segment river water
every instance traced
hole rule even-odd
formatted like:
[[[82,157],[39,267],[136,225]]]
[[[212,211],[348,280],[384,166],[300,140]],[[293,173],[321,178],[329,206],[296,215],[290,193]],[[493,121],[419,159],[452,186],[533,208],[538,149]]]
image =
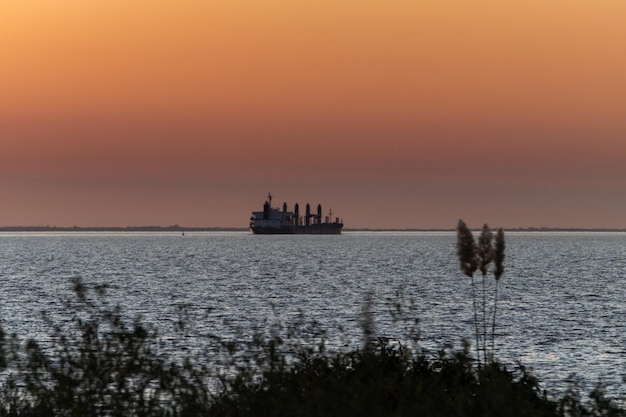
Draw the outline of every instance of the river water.
[[[0,233],[0,307],[4,329],[23,338],[45,339],[47,331],[39,313],[44,310],[57,317],[66,314],[61,300],[71,296],[71,280],[79,276],[89,285],[108,284],[107,301],[119,305],[130,318],[138,315],[158,328],[164,339],[180,339],[180,333],[175,328],[183,310],[195,330],[187,334],[186,344],[200,343],[197,336],[210,334],[226,338],[237,337],[268,322],[285,324],[316,321],[325,330],[328,349],[356,348],[362,344],[361,320],[364,303],[369,296],[377,335],[405,341],[410,335],[414,318],[419,320],[419,346],[429,353],[448,346],[460,347],[463,339],[474,342],[473,306],[471,280],[460,273],[455,255],[455,233],[346,232],[339,236],[255,236],[248,233],[143,233]],[[586,392],[600,380],[607,384],[610,397],[623,395],[622,375],[626,375],[626,233],[533,233],[513,232],[506,235],[505,275],[500,282],[495,346],[496,356],[511,366],[518,361],[532,369],[547,390],[558,395],[567,388],[565,381],[575,372]],[[494,281],[492,275],[486,280],[487,314],[490,318]],[[479,308],[482,304],[482,280],[476,277]],[[390,313],[402,305],[402,320]]]

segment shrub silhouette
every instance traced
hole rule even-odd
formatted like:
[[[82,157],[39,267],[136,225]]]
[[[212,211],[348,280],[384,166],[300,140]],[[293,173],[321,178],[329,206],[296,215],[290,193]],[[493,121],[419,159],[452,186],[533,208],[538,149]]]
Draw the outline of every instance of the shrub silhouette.
[[[261,381],[257,383],[240,381],[233,392],[217,398],[211,409],[212,415],[227,416],[354,416],[424,415],[429,416],[556,416],[557,405],[541,395],[536,380],[522,368],[517,377],[501,365],[493,362],[479,370],[473,367],[467,351],[451,353],[441,352],[435,359],[420,355],[409,358],[400,346],[393,346],[381,341],[376,350],[354,352],[332,356],[312,356],[289,368],[265,373]]]
[[[157,333],[137,320],[131,324],[125,323],[118,308],[111,310],[96,304],[91,300],[81,279],[73,281],[76,298],[75,302],[67,302],[66,306],[72,313],[70,323],[58,324],[47,318],[51,330],[50,341],[45,348],[32,339],[22,343],[17,340],[13,340],[11,359],[13,367],[5,385],[5,399],[4,410],[7,415],[46,416],[150,416],[205,415],[209,395],[195,372],[187,363],[179,364],[168,362],[157,352]]]

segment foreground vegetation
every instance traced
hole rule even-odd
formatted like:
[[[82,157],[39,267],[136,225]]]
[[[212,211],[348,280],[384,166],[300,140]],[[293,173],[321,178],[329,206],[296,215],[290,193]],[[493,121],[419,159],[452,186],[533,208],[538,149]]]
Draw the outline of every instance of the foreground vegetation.
[[[618,416],[626,413],[602,395],[601,388],[593,391],[590,401],[583,401],[575,389],[560,399],[551,399],[541,390],[537,379],[520,365],[511,370],[494,360],[478,367],[467,346],[457,351],[449,350],[430,356],[395,342],[364,336],[364,345],[360,350],[332,354],[326,353],[322,343],[315,347],[294,343],[275,334],[257,334],[248,345],[238,347],[232,342],[206,341],[213,346],[204,356],[178,355],[175,360],[166,354],[158,334],[137,320],[126,323],[120,310],[95,301],[98,288],[89,291],[79,279],[74,282],[76,298],[67,305],[72,319],[56,323],[49,318],[50,334],[44,343],[1,335],[0,364],[3,370],[0,391],[0,416],[361,416]],[[372,330],[372,317],[366,317],[362,328]]]

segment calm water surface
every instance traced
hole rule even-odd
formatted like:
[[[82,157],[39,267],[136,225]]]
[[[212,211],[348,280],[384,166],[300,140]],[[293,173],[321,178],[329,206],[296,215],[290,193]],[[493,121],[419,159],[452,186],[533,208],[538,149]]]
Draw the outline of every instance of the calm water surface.
[[[245,233],[152,234],[105,234],[101,233],[25,234],[0,234],[0,305],[5,329],[25,337],[45,339],[46,333],[40,314],[42,310],[63,316],[62,298],[70,296],[71,278],[81,276],[88,284],[108,284],[107,300],[120,305],[129,316],[142,315],[145,321],[155,324],[166,339],[178,337],[174,329],[182,305],[186,307],[197,334],[212,334],[229,338],[267,321],[288,324],[303,316],[309,321],[318,321],[326,331],[330,348],[358,347],[362,338],[358,320],[366,295],[373,292],[377,334],[403,340],[407,335],[406,327],[395,325],[389,311],[401,300],[409,318],[419,318],[420,345],[431,353],[447,345],[460,346],[463,338],[473,341],[474,329],[470,280],[457,270],[454,233],[345,233],[340,236],[255,236]],[[497,356],[510,365],[517,360],[532,368],[547,388],[558,393],[565,389],[565,381],[572,372],[577,373],[587,391],[600,379],[609,385],[609,395],[622,395],[621,377],[626,374],[626,233],[508,233],[504,276],[499,291]],[[493,294],[492,277],[487,282],[487,294]]]

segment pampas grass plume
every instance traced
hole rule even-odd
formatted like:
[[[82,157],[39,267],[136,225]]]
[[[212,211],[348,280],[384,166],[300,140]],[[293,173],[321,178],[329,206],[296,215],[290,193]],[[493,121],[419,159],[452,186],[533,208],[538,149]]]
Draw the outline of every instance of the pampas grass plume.
[[[467,276],[472,277],[478,266],[478,262],[476,254],[477,250],[473,235],[463,220],[460,219],[457,226],[457,256],[459,260],[461,271]]]

